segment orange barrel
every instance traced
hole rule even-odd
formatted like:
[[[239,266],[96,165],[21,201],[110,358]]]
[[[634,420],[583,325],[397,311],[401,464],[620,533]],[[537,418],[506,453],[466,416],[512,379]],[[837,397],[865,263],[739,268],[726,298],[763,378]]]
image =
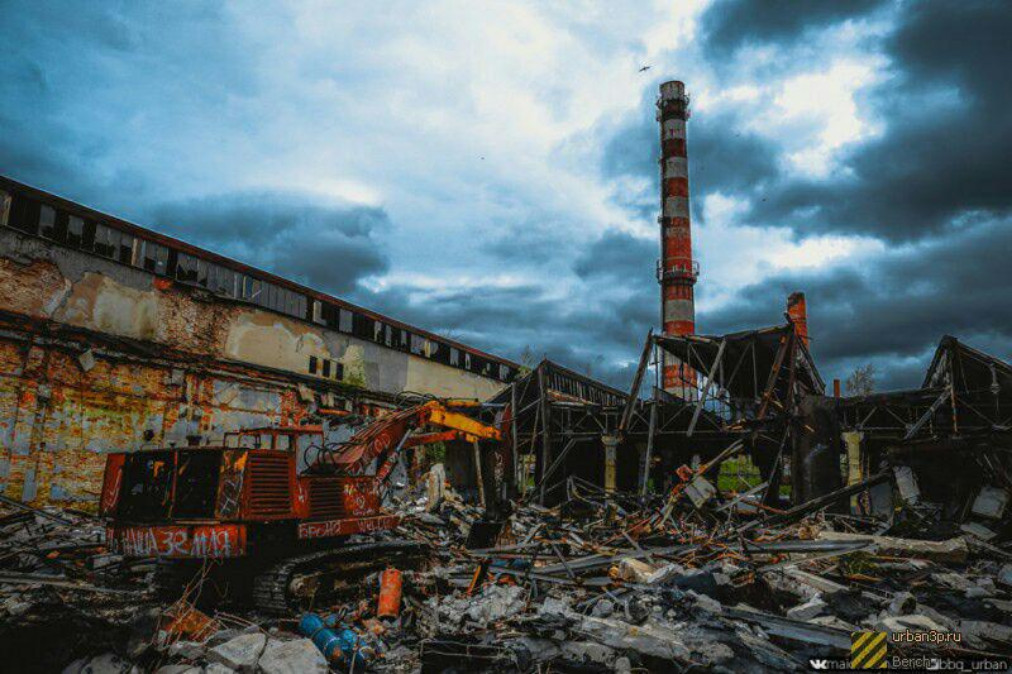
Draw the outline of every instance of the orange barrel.
[[[381,618],[396,618],[399,614],[400,605],[402,593],[402,580],[400,571],[391,567],[383,571],[380,577],[380,592],[379,596],[377,616]]]

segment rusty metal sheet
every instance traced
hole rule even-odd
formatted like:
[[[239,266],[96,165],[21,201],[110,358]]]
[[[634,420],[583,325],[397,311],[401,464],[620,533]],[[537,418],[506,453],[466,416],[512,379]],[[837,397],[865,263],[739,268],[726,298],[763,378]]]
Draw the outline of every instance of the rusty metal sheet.
[[[107,454],[99,512],[103,516],[110,516],[115,510],[118,502],[122,480],[123,468],[126,456],[124,453]]]
[[[380,515],[382,516],[359,518],[346,518],[299,523],[298,533],[299,539],[307,539],[336,537],[388,530],[398,526],[401,520],[399,515]]]
[[[235,558],[245,555],[246,541],[246,529],[244,525],[224,524],[208,525],[166,526],[138,526],[107,529],[107,539],[112,550],[129,557],[157,557],[183,559],[191,558],[196,559],[208,558],[215,559]]]
[[[362,479],[346,478],[341,480],[341,494],[344,512],[349,516],[364,517],[375,515],[380,510],[380,497],[378,492],[376,480],[369,478]]]

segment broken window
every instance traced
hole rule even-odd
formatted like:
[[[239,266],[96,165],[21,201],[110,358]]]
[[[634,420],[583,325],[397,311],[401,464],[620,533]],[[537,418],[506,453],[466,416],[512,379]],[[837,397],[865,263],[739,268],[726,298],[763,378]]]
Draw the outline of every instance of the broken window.
[[[236,293],[235,287],[237,274],[233,270],[215,265],[213,265],[213,275],[209,279],[209,287],[213,292],[231,297],[235,297]]]
[[[417,335],[411,334],[411,345],[410,349],[411,353],[417,355],[421,355],[424,353],[425,343],[426,340],[422,337]]]
[[[318,366],[318,360],[316,356],[309,356],[309,374],[316,374]]]
[[[464,368],[467,370],[471,370],[471,357],[470,353],[466,352],[464,354]]]
[[[242,291],[241,298],[253,302],[259,302],[262,294],[263,286],[262,282],[247,275],[243,275],[242,280]]]
[[[317,323],[326,324],[326,322],[323,317],[323,307],[322,303],[318,300],[313,300],[312,308],[313,306],[312,320]]]
[[[84,219],[72,215],[68,217],[67,226],[67,234],[66,238],[68,245],[78,248],[82,247],[84,240]]]
[[[137,521],[152,521],[168,517],[171,504],[170,496],[175,470],[174,454],[169,451],[146,451],[131,454],[126,457],[123,469],[122,483],[118,505],[118,515],[126,519]]]
[[[321,323],[332,328],[337,328],[340,320],[339,309],[330,303],[319,302],[321,309]]]
[[[176,474],[173,503],[171,515],[176,518],[208,518],[214,515],[222,457],[220,453],[197,450],[180,452],[178,458],[178,467]]]
[[[344,380],[344,368],[343,364],[335,360],[333,364],[334,368],[334,379],[339,380]]]
[[[194,256],[184,253],[179,253],[177,263],[176,276],[178,280],[189,282],[195,282],[197,278],[197,260]]]
[[[339,330],[347,333],[351,333],[353,328],[353,313],[345,309],[339,309]]]
[[[12,197],[8,222],[9,226],[26,233],[34,235],[38,232],[39,211],[40,203],[20,196]]]
[[[197,278],[196,280],[198,284],[204,287],[208,287],[209,275],[209,265],[205,260],[197,258]]]
[[[331,366],[331,361],[324,358],[322,369],[322,376],[326,378],[330,376]]]
[[[123,233],[120,233],[118,254],[117,258],[121,263],[128,264],[133,264],[134,258],[134,246],[136,239],[131,235]]]
[[[58,238],[57,233],[57,214],[55,209],[48,205],[43,204],[40,208],[39,223],[39,232],[43,237],[55,240]]]
[[[118,230],[113,229],[99,223],[96,227],[94,247],[94,252],[105,257],[111,258],[115,258],[118,252],[120,234]]]
[[[169,248],[150,241],[140,240],[137,247],[137,263],[136,265],[150,272],[162,274],[166,273],[168,262]]]
[[[393,328],[389,325],[385,325],[385,344],[388,346],[393,346]]]
[[[460,367],[460,352],[457,348],[451,347],[449,351],[450,351],[450,355],[449,359],[450,361],[450,365]]]

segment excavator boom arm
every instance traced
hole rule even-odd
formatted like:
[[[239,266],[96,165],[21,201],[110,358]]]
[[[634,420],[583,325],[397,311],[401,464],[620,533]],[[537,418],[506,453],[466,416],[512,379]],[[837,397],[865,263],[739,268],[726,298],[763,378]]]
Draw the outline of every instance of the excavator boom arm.
[[[341,471],[350,474],[358,474],[375,460],[408,445],[405,441],[413,429],[426,425],[435,426],[462,434],[466,440],[488,439],[497,441],[501,439],[500,431],[494,427],[448,409],[443,403],[434,400],[411,408],[390,414],[377,420],[355,435],[338,451],[331,456],[329,462]]]

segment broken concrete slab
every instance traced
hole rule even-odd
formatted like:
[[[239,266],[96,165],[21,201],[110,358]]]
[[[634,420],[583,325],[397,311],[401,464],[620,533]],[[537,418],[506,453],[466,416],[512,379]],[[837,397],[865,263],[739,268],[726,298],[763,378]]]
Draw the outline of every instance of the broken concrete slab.
[[[896,466],[893,470],[900,496],[902,500],[910,504],[916,504],[920,497],[920,490],[918,486],[916,476],[913,471],[909,466]]]
[[[310,639],[302,639],[287,641],[280,641],[276,639],[269,640],[259,661],[259,670],[264,674],[324,674],[330,670],[323,655]]]
[[[649,582],[658,569],[651,565],[637,559],[629,558],[622,558],[615,568],[614,577],[628,582],[641,583],[645,584]]]
[[[818,536],[819,540],[840,541],[854,541],[867,540],[876,547],[879,553],[889,556],[922,558],[942,562],[965,563],[969,553],[969,549],[965,539],[961,537],[950,539],[946,541],[931,541],[908,539],[883,536],[868,536],[843,532],[823,531]]]
[[[977,522],[968,522],[960,525],[960,530],[985,542],[990,541],[997,537],[997,533]]]
[[[187,664],[170,664],[155,670],[155,674],[202,674],[205,670],[202,668]]]
[[[903,632],[907,631],[916,632],[945,632],[946,628],[925,615],[915,614],[910,615],[885,617],[880,619],[875,625],[880,631],[893,632]]]
[[[631,650],[654,657],[686,663],[689,659],[690,649],[676,635],[670,628],[650,621],[642,625],[631,625],[621,621],[597,618],[586,616],[574,627],[574,631],[585,637],[594,639],[600,643],[616,649]]]
[[[908,592],[900,592],[894,596],[889,605],[887,612],[892,615],[908,615],[913,613],[917,608],[918,602],[912,593]]]
[[[983,486],[973,503],[971,510],[973,514],[990,519],[1001,519],[1009,502],[1009,493],[1004,489],[991,486]]]
[[[826,603],[819,595],[802,604],[791,608],[786,611],[786,617],[793,620],[803,621],[807,621],[825,613],[827,607]]]
[[[969,639],[972,645],[977,648],[992,648],[997,644],[1002,644],[1008,647],[1012,647],[1012,627],[988,621],[970,620],[964,620],[959,623],[959,631]]]
[[[205,666],[203,670],[203,674],[234,674],[237,671],[223,664],[215,662],[212,662]]]
[[[243,634],[207,650],[207,659],[211,662],[216,662],[242,672],[253,672],[259,659],[263,653],[267,642],[267,637],[259,633]]]

